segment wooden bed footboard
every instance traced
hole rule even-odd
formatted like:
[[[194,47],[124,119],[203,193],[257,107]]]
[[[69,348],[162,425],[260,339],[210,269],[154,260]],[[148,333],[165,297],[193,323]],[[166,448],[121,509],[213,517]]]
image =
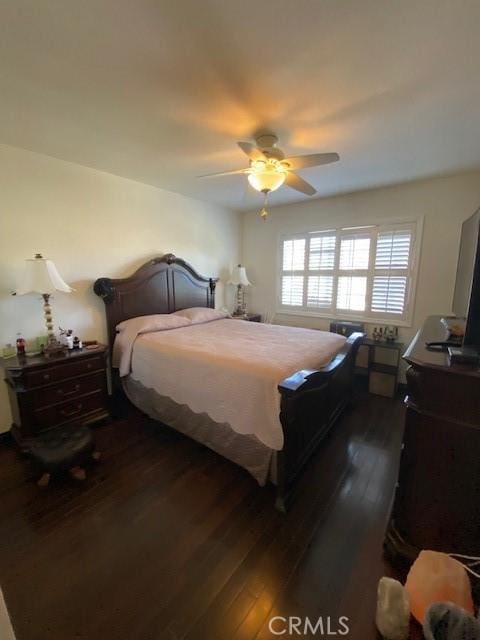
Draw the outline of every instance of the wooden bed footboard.
[[[296,479],[305,464],[320,442],[326,435],[344,410],[351,402],[352,398],[355,361],[358,350],[364,336],[362,333],[353,333],[348,339],[339,353],[327,366],[319,370],[301,370],[284,380],[277,386],[281,396],[280,419],[284,435],[284,447],[277,455],[277,480],[278,486],[276,504],[277,511],[285,512]]]

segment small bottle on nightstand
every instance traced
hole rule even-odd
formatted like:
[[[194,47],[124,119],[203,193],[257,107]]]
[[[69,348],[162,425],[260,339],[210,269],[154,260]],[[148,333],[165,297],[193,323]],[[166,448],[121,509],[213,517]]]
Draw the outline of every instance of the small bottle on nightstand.
[[[22,338],[20,332],[16,335],[18,336],[16,340],[16,347],[17,355],[25,355],[25,350],[26,342],[24,338],[23,337]]]

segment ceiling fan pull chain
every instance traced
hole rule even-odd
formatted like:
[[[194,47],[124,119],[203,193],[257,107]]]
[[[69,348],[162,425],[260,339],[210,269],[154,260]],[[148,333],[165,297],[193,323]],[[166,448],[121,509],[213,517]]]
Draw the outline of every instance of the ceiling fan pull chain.
[[[266,208],[266,207],[268,203],[268,191],[264,192],[264,201],[263,206],[260,212],[260,215],[263,221],[266,221],[268,216],[268,212]]]

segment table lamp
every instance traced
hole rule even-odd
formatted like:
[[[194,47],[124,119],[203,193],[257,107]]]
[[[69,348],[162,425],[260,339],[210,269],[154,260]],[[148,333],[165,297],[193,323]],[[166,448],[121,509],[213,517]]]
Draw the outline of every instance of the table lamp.
[[[237,286],[236,307],[233,314],[235,316],[246,316],[245,287],[251,285],[248,279],[246,272],[245,267],[240,264],[232,271],[231,276],[227,284],[231,284]]]
[[[61,277],[54,263],[50,260],[43,258],[41,254],[36,254],[34,259],[27,259],[24,277],[22,285],[16,290],[15,295],[24,295],[32,293],[37,293],[42,295],[44,303],[44,315],[48,338],[47,343],[44,349],[44,353],[47,357],[56,355],[63,351],[63,346],[56,340],[53,328],[53,323],[52,312],[50,304],[50,295],[56,291],[61,291],[67,293],[74,291]]]

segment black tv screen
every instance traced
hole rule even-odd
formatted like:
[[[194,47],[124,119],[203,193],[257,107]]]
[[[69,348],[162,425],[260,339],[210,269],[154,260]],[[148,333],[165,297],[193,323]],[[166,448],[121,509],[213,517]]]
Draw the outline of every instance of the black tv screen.
[[[464,341],[464,345],[475,346],[480,346],[480,209],[463,223],[453,302],[453,312],[455,316],[467,319]]]

